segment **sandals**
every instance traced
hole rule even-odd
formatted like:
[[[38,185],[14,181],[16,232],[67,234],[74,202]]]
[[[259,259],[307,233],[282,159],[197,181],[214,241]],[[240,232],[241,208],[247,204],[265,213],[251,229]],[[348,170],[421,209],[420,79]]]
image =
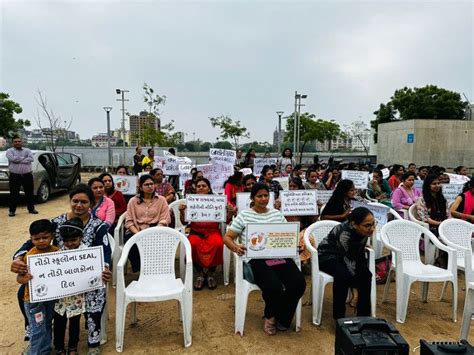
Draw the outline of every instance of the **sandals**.
[[[213,276],[208,276],[207,278],[207,282],[208,288],[212,290],[216,288],[217,287],[217,283],[214,278]]]
[[[198,291],[203,289],[205,280],[206,279],[202,276],[197,276],[195,280],[193,286],[195,288],[193,289]]]
[[[269,319],[265,318],[264,320],[264,324],[263,329],[266,335],[271,336],[275,335],[277,330],[276,326],[276,322],[274,318],[273,319]]]

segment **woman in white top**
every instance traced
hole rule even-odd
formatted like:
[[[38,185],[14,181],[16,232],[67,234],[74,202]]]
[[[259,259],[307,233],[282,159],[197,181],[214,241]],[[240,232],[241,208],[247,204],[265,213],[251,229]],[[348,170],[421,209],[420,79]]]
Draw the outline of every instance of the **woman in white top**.
[[[264,317],[264,332],[268,335],[275,335],[277,330],[286,330],[291,324],[299,300],[303,295],[306,287],[306,283],[303,275],[292,259],[253,259],[249,261],[256,283],[260,287],[265,304]],[[248,223],[281,223],[287,221],[279,210],[267,208],[269,197],[269,188],[266,184],[257,183],[252,188],[250,197],[253,204],[251,209],[242,211],[237,215],[224,237],[224,242],[227,247],[240,256],[244,255],[246,251],[245,244],[237,244],[234,240],[238,237],[245,238],[245,228]]]
[[[281,171],[285,169],[287,165],[291,165],[293,166],[295,165],[295,161],[293,158],[293,154],[291,149],[289,148],[285,148],[282,153],[282,155],[278,162],[278,167],[280,170]]]

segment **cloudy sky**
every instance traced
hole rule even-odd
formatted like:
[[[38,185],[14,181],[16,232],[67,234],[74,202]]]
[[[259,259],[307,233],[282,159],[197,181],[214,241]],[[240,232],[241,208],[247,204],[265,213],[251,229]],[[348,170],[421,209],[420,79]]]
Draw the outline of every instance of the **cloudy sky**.
[[[433,84],[465,94],[474,102],[473,1],[413,1],[407,2],[371,1],[275,1],[41,1],[1,0],[0,90],[9,93],[24,109],[21,117],[33,120],[37,109],[35,97],[38,88],[47,97],[49,106],[64,120],[73,119],[72,129],[85,138],[106,130],[104,106],[112,106],[112,128],[120,126],[121,112],[115,88],[128,89],[126,111],[134,114],[145,108],[142,96],[142,86],[145,81],[168,100],[161,113],[163,122],[175,121],[177,130],[187,133],[186,140],[192,140],[194,131],[198,139],[215,141],[219,131],[210,125],[208,118],[226,113],[249,129],[252,140],[270,141],[278,120],[275,111],[281,110],[289,115],[293,109],[295,89],[308,96],[304,110],[344,125],[359,118],[369,123],[380,103],[388,101],[394,90],[405,86],[416,87]]]

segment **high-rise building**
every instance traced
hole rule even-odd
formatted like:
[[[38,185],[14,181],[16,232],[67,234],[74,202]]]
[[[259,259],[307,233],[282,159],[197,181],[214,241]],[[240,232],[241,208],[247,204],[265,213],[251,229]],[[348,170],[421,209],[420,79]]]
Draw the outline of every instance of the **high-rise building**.
[[[129,115],[130,131],[131,145],[139,145],[143,138],[144,132],[147,127],[153,127],[155,130],[160,131],[161,127],[160,123],[160,119],[152,114],[150,114],[146,111],[142,111],[139,115]]]
[[[277,127],[273,133],[273,147],[276,151],[280,147],[282,150],[284,140],[287,132],[283,130],[280,132],[279,133],[278,129]]]

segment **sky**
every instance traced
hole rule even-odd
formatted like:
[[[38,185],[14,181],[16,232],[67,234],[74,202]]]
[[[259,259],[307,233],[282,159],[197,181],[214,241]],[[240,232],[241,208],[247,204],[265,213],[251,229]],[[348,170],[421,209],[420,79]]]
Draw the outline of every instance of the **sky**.
[[[111,105],[111,128],[119,128],[122,108],[114,89],[128,89],[126,110],[133,115],[144,109],[142,85],[146,82],[159,94],[167,96],[166,105],[162,107],[162,124],[174,119],[176,130],[186,132],[185,140],[199,139],[214,142],[220,131],[210,125],[209,118],[223,114],[239,121],[250,131],[250,141],[271,142],[278,120],[277,111],[284,111],[284,116],[293,113],[295,91],[308,95],[301,110],[312,113],[319,118],[332,119],[342,125],[358,120],[369,122],[380,103],[387,102],[396,89],[432,84],[467,95],[474,103],[474,6],[472,1],[303,1],[82,1],[0,0],[0,91],[9,93],[12,99],[21,104],[23,111],[19,118],[30,119],[36,127],[38,89],[47,99],[49,108],[64,121],[72,120],[71,128],[85,138],[106,130],[106,114],[102,107]]]

